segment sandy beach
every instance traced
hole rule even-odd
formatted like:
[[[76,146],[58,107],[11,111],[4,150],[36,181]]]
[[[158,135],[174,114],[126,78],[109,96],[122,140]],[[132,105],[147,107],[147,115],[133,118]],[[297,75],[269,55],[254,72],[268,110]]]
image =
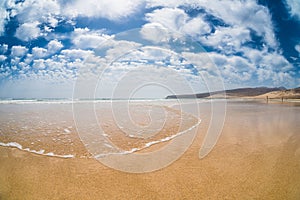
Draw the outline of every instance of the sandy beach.
[[[226,117],[221,136],[213,150],[204,159],[199,159],[199,150],[208,128],[211,117],[209,103],[203,102],[199,103],[201,110],[201,120],[196,138],[186,152],[177,160],[170,165],[154,172],[137,174],[118,171],[105,166],[91,156],[79,139],[72,116],[72,110],[70,104],[47,105],[24,105],[6,104],[0,105],[1,113],[1,123],[0,142],[6,144],[13,141],[22,145],[23,150],[13,147],[0,146],[0,199],[300,199],[300,122],[300,104],[279,103],[267,105],[264,101],[232,100],[227,103]],[[42,154],[26,151],[26,147],[32,150],[45,150]],[[160,148],[169,142],[152,146],[153,150]],[[61,158],[53,155],[73,155],[73,157]],[[172,119],[166,127],[170,129],[172,125]],[[34,119],[43,119],[38,125]],[[23,118],[26,113],[29,118]],[[131,145],[140,145],[140,143],[135,143]],[[108,123],[106,128],[111,128]],[[112,139],[117,143],[117,138]]]
[[[173,1],[155,0],[0,0],[0,200],[203,200],[300,200],[300,0],[220,0],[216,1],[202,0],[177,0]]]

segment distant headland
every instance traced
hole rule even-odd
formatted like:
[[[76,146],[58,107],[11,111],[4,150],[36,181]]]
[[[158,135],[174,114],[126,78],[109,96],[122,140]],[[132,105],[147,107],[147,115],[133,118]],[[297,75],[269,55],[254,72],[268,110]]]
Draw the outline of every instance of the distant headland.
[[[261,99],[265,98],[276,99],[300,99],[300,87],[295,88],[291,89],[287,89],[283,87],[276,87],[272,88],[266,87],[257,87],[255,88],[241,88],[233,89],[222,91],[216,91],[208,93],[186,94],[170,95],[165,98],[168,99],[176,99],[203,98],[256,98]]]

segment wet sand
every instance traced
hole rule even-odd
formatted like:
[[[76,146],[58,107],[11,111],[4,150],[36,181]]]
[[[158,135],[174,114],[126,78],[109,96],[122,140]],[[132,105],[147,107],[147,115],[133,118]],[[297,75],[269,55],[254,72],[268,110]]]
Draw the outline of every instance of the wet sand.
[[[0,199],[299,199],[300,195],[300,109],[299,105],[279,104],[268,104],[253,102],[245,102],[233,101],[228,103],[226,118],[222,133],[217,144],[211,153],[203,159],[198,159],[199,149],[209,125],[210,115],[210,109],[207,103],[201,103],[201,123],[198,130],[198,134],[191,146],[180,158],[169,166],[155,172],[140,174],[132,174],[118,171],[108,168],[89,156],[80,141],[71,127],[71,133],[66,135],[72,135],[72,140],[79,141],[67,146],[66,154],[72,150],[83,152],[74,158],[58,158],[34,154],[9,147],[0,147]],[[63,132],[63,126],[60,131]]]

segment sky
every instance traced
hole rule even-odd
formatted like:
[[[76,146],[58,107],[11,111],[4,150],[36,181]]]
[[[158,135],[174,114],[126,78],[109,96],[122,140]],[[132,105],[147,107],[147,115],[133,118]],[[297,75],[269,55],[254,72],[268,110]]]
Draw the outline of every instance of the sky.
[[[0,2],[0,98],[90,98],[94,97],[109,98],[139,97],[162,98],[169,94],[182,93],[194,93],[245,87],[281,87],[292,88],[300,86],[300,0],[234,0],[230,1],[190,0],[111,0],[107,1],[91,0],[5,0]]]

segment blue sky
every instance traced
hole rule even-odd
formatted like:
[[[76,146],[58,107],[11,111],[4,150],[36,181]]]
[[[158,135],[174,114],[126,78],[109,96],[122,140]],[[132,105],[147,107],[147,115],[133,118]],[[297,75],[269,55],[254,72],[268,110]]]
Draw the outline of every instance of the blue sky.
[[[257,1],[253,0],[214,1],[204,0],[174,0],[170,1],[160,0],[112,0],[108,1],[86,0],[5,0],[0,2],[0,98],[66,97],[72,98],[73,88],[79,79],[86,82],[97,79],[98,96],[107,97],[112,95],[117,83],[122,82],[121,77],[125,80],[126,73],[135,70],[131,75],[144,78],[138,82],[127,82],[121,86],[125,91],[131,88],[130,84],[147,84],[147,82],[159,82],[152,88],[147,86],[144,93],[152,97],[162,97],[170,92],[163,87],[156,89],[164,82],[175,86],[179,89],[181,85],[179,75],[186,79],[195,92],[205,92],[209,90],[219,89],[223,84],[218,83],[221,77],[226,89],[230,88],[267,86],[272,87],[284,86],[288,88],[300,87],[300,0],[261,0]],[[119,59],[103,71],[102,66],[113,58]],[[182,37],[189,39],[167,45],[161,45]],[[183,87],[175,92],[184,93],[190,92]],[[164,50],[154,49],[161,46]],[[103,72],[102,76],[99,81],[99,75]],[[184,51],[181,44],[185,45]],[[122,58],[117,57],[122,54]],[[128,88],[123,86],[128,84]]]

